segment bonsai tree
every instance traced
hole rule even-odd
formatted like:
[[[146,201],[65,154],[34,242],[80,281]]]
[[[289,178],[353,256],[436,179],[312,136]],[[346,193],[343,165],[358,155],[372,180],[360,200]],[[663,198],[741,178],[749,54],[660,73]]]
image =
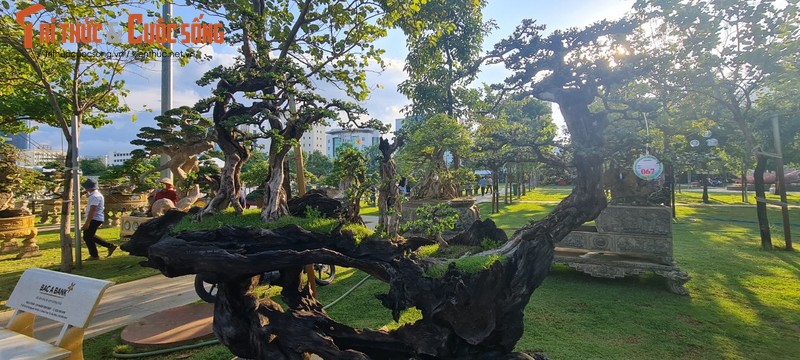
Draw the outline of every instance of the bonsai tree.
[[[19,152],[14,146],[4,143],[0,143],[0,210],[10,209],[14,207],[15,194],[20,194],[33,195],[35,192],[43,189],[45,184],[40,173],[33,170],[24,168],[16,165],[16,163],[19,158]],[[26,209],[21,209],[29,214],[31,213]]]
[[[409,119],[404,123],[406,142],[399,155],[402,159],[422,173],[419,183],[412,190],[412,198],[421,199],[435,199],[448,200],[458,197],[457,184],[445,161],[445,152],[462,154],[471,146],[471,137],[465,126],[453,118],[443,114],[438,114],[427,118]]]
[[[157,127],[143,127],[137,135],[138,139],[132,140],[131,144],[144,147],[133,151],[134,156],[151,158],[157,156],[169,156],[168,161],[144,172],[140,176],[140,181],[151,174],[169,169],[176,178],[175,185],[177,189],[184,189],[188,186],[184,184],[190,172],[198,170],[199,164],[198,155],[212,149],[214,145],[214,135],[212,122],[202,116],[191,108],[186,106],[169,110],[163,115],[155,117]]]
[[[364,224],[360,216],[360,203],[364,194],[372,185],[367,179],[366,157],[362,152],[352,147],[343,147],[337,152],[337,156],[334,161],[334,165],[332,177],[339,180],[339,189],[346,194],[346,209],[345,221],[349,223]]]
[[[596,99],[612,95],[617,85],[626,83],[641,72],[640,68],[627,66],[627,58],[617,60],[612,68],[604,55],[635,26],[629,22],[602,22],[582,30],[557,31],[548,36],[541,36],[542,27],[526,19],[511,36],[497,45],[491,57],[515,72],[503,86],[520,90],[519,96],[530,96],[558,103],[567,124],[574,153],[572,163],[576,170],[573,192],[556,206],[552,213],[519,229],[503,246],[457,260],[421,257],[413,252],[430,240],[410,238],[403,242],[374,238],[357,241],[353,233],[339,228],[328,234],[311,232],[295,226],[266,230],[247,228],[224,228],[170,234],[168,229],[185,215],[175,212],[142,225],[124,249],[136,255],[149,257],[148,265],[156,267],[168,277],[196,273],[219,284],[215,312],[215,334],[238,357],[265,359],[299,359],[312,352],[325,359],[377,359],[414,357],[448,359],[522,359],[528,355],[512,353],[524,329],[523,313],[535,289],[542,284],[553,263],[555,244],[580,225],[595,218],[607,204],[602,185],[604,134],[608,113],[595,104]],[[395,330],[354,329],[333,319],[299,279],[302,265],[311,263],[326,263],[357,268],[388,284],[388,292],[377,296],[396,321],[405,309],[415,307],[421,311],[422,317]],[[253,293],[256,283],[252,275],[274,270],[281,271],[281,304],[269,298],[260,298]]]
[[[22,181],[21,175],[19,171],[19,167],[15,164],[18,158],[18,151],[14,146],[4,143],[0,143],[0,210],[4,210],[13,206],[14,196],[14,192],[16,188]]]

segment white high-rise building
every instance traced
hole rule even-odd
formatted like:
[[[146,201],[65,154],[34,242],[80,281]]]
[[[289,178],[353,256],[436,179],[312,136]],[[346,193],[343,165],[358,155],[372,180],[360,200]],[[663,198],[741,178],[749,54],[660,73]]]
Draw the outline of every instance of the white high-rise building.
[[[107,166],[114,166],[123,165],[123,163],[132,157],[131,152],[110,152],[107,156]]]
[[[380,132],[373,129],[334,129],[327,132],[327,141],[326,152],[328,157],[333,158],[340,147],[345,143],[349,143],[355,148],[362,151],[367,147],[379,144],[380,138]]]
[[[318,151],[323,154],[326,154],[326,126],[321,124],[314,124],[311,129],[305,132],[300,140],[300,143],[302,150],[308,153],[313,153],[314,151]]]

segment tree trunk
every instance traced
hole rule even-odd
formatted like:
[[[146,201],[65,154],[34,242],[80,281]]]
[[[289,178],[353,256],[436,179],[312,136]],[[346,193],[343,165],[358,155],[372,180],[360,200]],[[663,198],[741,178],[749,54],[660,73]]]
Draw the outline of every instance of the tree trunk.
[[[497,172],[501,169],[499,168],[492,170],[492,209],[495,214],[500,213],[500,191],[497,190],[500,186],[500,176]]]
[[[250,153],[239,141],[235,139],[231,131],[218,124],[215,127],[218,139],[217,143],[223,151],[225,159],[225,164],[221,171],[219,189],[214,197],[206,206],[199,216],[218,213],[232,205],[236,213],[240,214],[243,212],[243,208],[239,201],[242,184],[240,177],[242,165],[249,159]]]
[[[391,158],[394,146],[390,146],[388,140],[381,138],[379,148],[382,154],[380,165],[380,171],[381,185],[378,192],[378,202],[379,216],[378,229],[386,232],[389,238],[393,238],[397,237],[400,215],[402,211],[402,207],[400,191],[397,181],[398,178],[395,161]]]
[[[73,270],[74,262],[74,248],[73,239],[71,236],[71,216],[73,205],[73,172],[72,154],[73,150],[72,146],[71,135],[65,134],[67,143],[67,149],[66,158],[64,162],[65,167],[61,199],[62,202],[61,207],[59,235],[61,247],[61,260],[60,271],[69,273]]]
[[[743,156],[742,160],[741,179],[742,179],[741,183],[742,187],[741,192],[742,198],[742,202],[746,204],[749,204],[749,199],[747,191],[747,180],[746,175],[747,165],[746,156]]]
[[[303,196],[306,192],[306,185],[304,164],[303,153],[299,144],[294,147],[294,152],[296,167],[296,179],[298,190],[298,196]]]
[[[757,200],[756,206],[762,249],[767,250],[771,250],[772,248],[771,234],[770,230],[766,203]],[[757,163],[754,172],[754,177],[756,197],[759,198],[765,198],[764,181],[763,176],[766,169],[767,161],[767,157],[760,155],[756,155]]]
[[[288,207],[288,196],[284,182],[286,174],[285,171],[285,162],[288,151],[285,147],[279,148],[277,142],[273,141],[270,146],[269,169],[269,173],[264,186],[264,206],[261,212],[261,218],[268,222],[289,214]]]

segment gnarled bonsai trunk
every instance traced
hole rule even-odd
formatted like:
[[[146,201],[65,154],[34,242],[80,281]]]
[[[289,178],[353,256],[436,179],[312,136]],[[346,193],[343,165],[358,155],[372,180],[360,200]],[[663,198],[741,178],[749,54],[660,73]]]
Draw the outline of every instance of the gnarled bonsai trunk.
[[[226,129],[219,124],[215,124],[215,129],[218,135],[218,143],[224,154],[225,160],[225,164],[221,171],[219,189],[214,197],[207,205],[201,215],[213,214],[232,206],[236,212],[240,214],[244,211],[239,201],[242,184],[240,177],[242,165],[246,162],[250,155],[249,150],[238,141],[234,137],[231,131]],[[215,122],[217,116],[215,107]]]
[[[287,177],[287,174],[285,165],[288,148],[280,145],[275,140],[270,144],[269,169],[269,173],[264,186],[264,205],[261,212],[261,216],[264,221],[271,221],[289,214],[288,207],[288,196],[284,182]]]
[[[435,149],[432,155],[432,160],[431,169],[426,173],[422,179],[412,190],[412,197],[419,199],[433,199],[450,200],[458,197],[458,193],[453,181],[449,177],[444,176],[448,171],[444,158],[444,151],[440,149]]]

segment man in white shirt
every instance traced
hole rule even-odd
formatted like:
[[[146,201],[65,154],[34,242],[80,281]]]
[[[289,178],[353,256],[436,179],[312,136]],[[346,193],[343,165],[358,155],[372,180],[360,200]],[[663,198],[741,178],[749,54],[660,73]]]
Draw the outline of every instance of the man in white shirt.
[[[117,248],[117,246],[106,241],[96,236],[96,232],[99,227],[104,221],[104,197],[97,188],[97,184],[89,178],[82,185],[88,194],[88,199],[85,211],[86,217],[82,227],[83,233],[83,240],[91,256],[84,261],[90,261],[99,260],[98,250],[96,244],[106,247],[108,250],[107,257],[110,257]]]

